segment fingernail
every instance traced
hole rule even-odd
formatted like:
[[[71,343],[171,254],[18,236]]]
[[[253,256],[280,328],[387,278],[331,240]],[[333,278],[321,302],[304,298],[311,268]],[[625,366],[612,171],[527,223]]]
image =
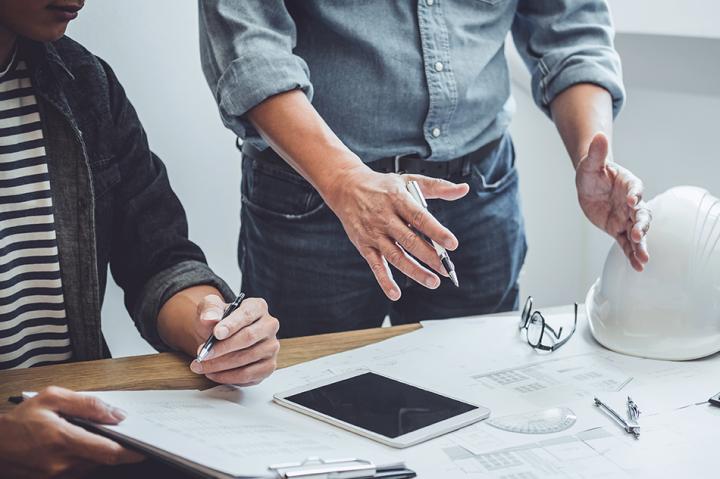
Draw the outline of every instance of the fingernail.
[[[220,325],[222,326],[218,326],[215,330],[215,336],[216,338],[221,340],[226,338],[229,334],[229,330],[226,326]]]
[[[444,247],[449,250],[453,250],[457,248],[457,240],[456,240],[452,238],[446,238],[444,242]]]
[[[217,320],[221,319],[221,315],[220,315],[219,311],[218,311],[214,309],[209,309],[211,310],[207,310],[201,315],[201,319],[210,321],[213,320]]]
[[[203,368],[202,364],[196,360],[195,360],[191,362],[190,368],[194,373],[198,374],[202,374]]]
[[[440,282],[438,278],[434,277],[432,277],[427,279],[425,283],[428,288],[434,289],[438,287]]]
[[[398,300],[400,297],[400,291],[395,289],[392,289],[389,294],[390,299],[394,301]]]
[[[121,409],[116,407],[112,407],[110,411],[111,414],[113,418],[119,422],[125,420],[127,416],[127,412]]]

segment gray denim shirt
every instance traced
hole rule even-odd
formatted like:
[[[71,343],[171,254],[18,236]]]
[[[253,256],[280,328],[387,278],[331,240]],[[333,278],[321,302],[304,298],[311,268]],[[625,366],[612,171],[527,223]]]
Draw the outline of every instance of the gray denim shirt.
[[[52,44],[21,40],[20,55],[27,60],[42,119],[48,162],[65,306],[74,360],[91,360],[110,356],[102,335],[100,314],[109,266],[115,280],[124,291],[126,307],[142,336],[159,351],[168,349],[158,334],[157,321],[159,310],[172,295],[193,285],[213,285],[228,299],[232,294],[226,284],[210,270],[199,247],[188,239],[188,228],[184,210],[169,184],[167,173],[162,161],[150,150],[145,133],[135,111],[110,67],[71,39],[64,37]]]
[[[274,94],[300,88],[343,142],[365,161],[401,154],[416,154],[437,161],[449,160],[471,152],[501,136],[508,126],[514,109],[504,48],[507,32],[512,32],[514,41],[532,75],[532,90],[535,101],[547,115],[551,101],[564,90],[577,83],[592,83],[606,88],[612,96],[615,114],[619,111],[624,98],[619,57],[613,47],[613,28],[605,0],[239,0],[199,0],[201,57],[204,71],[226,126],[258,148],[266,147],[246,118],[247,111]]]

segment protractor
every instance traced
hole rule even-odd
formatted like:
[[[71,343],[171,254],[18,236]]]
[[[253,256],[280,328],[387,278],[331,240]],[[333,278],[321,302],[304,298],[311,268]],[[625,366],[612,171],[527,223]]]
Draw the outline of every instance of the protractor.
[[[575,413],[570,409],[566,407],[557,407],[514,415],[488,419],[486,423],[491,426],[504,431],[528,434],[549,434],[563,431],[573,426],[577,419]]]

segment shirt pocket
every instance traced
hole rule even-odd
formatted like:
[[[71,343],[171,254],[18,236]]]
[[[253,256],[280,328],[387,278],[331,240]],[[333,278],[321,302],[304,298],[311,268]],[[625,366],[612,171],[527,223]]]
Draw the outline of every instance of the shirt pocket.
[[[300,221],[315,216],[325,209],[326,205],[317,191],[303,178],[288,167],[246,157],[243,160],[243,173],[241,193],[242,204],[255,214],[266,218],[287,221]]]

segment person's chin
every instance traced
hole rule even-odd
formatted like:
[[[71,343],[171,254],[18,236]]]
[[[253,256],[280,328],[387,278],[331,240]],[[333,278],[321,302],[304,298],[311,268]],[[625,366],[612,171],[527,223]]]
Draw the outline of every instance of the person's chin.
[[[46,28],[39,29],[34,32],[33,31],[32,40],[42,42],[50,42],[55,41],[61,38],[65,35],[68,23],[64,22],[65,23],[56,23]]]

